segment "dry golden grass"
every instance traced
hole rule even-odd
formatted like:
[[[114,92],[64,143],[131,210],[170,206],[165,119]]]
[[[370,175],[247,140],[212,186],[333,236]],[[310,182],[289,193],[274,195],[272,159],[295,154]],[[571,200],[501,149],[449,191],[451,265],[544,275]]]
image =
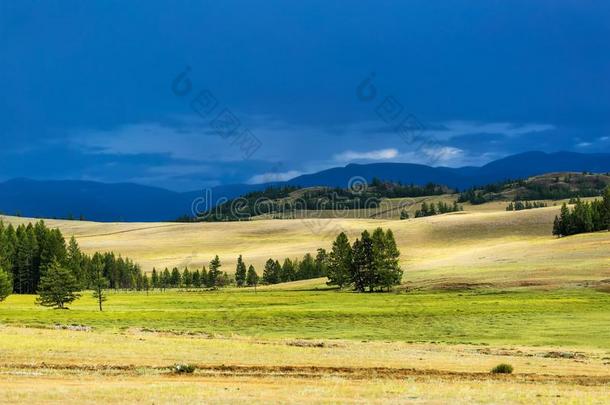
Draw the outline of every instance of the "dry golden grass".
[[[587,350],[570,352],[575,358],[558,358],[553,349],[516,347],[492,348],[483,346],[414,344],[377,342],[275,340],[260,340],[249,338],[209,339],[202,337],[152,333],[131,330],[120,333],[86,332],[5,327],[0,335],[0,403],[143,403],[205,402],[210,403],[387,403],[556,403],[560,402],[601,403],[607,398],[610,378],[606,364],[608,353]],[[195,364],[199,367],[193,376],[172,376],[168,367],[181,362]],[[515,365],[515,374],[510,376],[493,376],[488,371],[501,361]]]
[[[372,229],[379,226],[393,230],[402,253],[402,265],[405,270],[405,282],[418,286],[441,286],[446,284],[493,283],[501,286],[524,285],[591,284],[610,277],[610,233],[604,232],[557,239],[551,236],[552,222],[560,206],[506,213],[504,201],[475,206],[465,205],[465,211],[431,217],[405,220],[383,219],[317,218],[218,223],[101,223],[47,220],[48,225],[60,228],[66,236],[75,236],[84,251],[89,253],[109,250],[134,258],[148,272],[154,267],[199,267],[207,263],[217,253],[223,261],[223,270],[232,272],[238,255],[242,254],[248,264],[253,263],[260,273],[267,258],[299,257],[308,252],[315,253],[317,248],[329,248],[336,234],[345,230],[353,240],[365,229]],[[3,217],[4,221],[16,224],[32,221],[24,218]]]

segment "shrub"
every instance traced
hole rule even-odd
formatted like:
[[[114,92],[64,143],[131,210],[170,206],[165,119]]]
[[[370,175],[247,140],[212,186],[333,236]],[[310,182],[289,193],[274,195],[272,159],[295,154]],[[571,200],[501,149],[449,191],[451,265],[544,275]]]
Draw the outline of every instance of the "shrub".
[[[513,372],[513,368],[510,364],[502,363],[493,368],[490,373],[497,374],[510,374]]]
[[[194,365],[188,364],[176,364],[173,368],[173,372],[177,374],[191,374],[195,371],[196,367]]]

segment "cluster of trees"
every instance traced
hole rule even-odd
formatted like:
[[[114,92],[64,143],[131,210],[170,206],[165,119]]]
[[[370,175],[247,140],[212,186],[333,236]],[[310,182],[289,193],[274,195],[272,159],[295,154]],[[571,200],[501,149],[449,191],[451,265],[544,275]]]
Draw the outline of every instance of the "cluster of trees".
[[[425,202],[422,203],[420,210],[416,210],[415,217],[417,218],[430,216],[447,213],[454,212],[463,211],[463,207],[459,205],[457,201],[450,205],[440,201],[435,205],[434,203],[428,204]]]
[[[455,191],[447,187],[433,183],[422,186],[412,184],[404,185],[398,182],[389,182],[374,178],[369,186],[357,191],[343,188],[320,187],[305,190],[296,197],[290,194],[302,188],[293,186],[270,187],[263,191],[251,192],[239,198],[225,202],[211,209],[196,220],[213,222],[220,221],[226,221],[247,220],[254,216],[279,214],[283,217],[287,214],[305,210],[317,211],[322,210],[334,210],[373,209],[379,207],[383,198],[393,198],[416,197],[445,194]],[[192,220],[185,216],[177,220],[182,222]]]
[[[377,228],[371,235],[368,231],[364,231],[359,238],[351,246],[346,233],[340,233],[334,242],[327,259],[327,270],[328,284],[337,286],[341,288],[352,287],[356,290],[362,292],[368,291],[372,292],[385,289],[389,291],[392,286],[400,284],[403,272],[399,264],[400,253],[391,230],[385,231],[381,228]]]
[[[516,201],[514,202],[510,202],[506,208],[506,211],[517,211],[531,209],[539,208],[543,208],[548,206],[547,203],[535,201],[534,202],[526,201],[525,202],[521,201]]]
[[[221,261],[217,255],[209,264],[209,271],[204,265],[201,271],[197,269],[191,271],[186,267],[181,274],[178,268],[174,267],[171,271],[167,268],[162,271],[157,272],[156,268],[152,269],[150,288],[164,290],[168,288],[218,288],[226,286],[234,282],[227,273],[220,270],[222,266]]]
[[[305,254],[302,260],[296,259],[285,258],[283,263],[270,258],[265,265],[262,276],[262,283],[267,284],[273,284],[324,277],[327,275],[327,265],[328,255],[325,249],[318,249],[315,259],[310,253]]]
[[[408,185],[404,185],[400,182],[395,182],[383,181],[378,178],[373,178],[370,185],[373,188],[369,191],[374,192],[377,197],[384,198],[392,198],[419,197],[445,194],[453,192],[453,190],[445,186],[430,182],[422,186],[413,184]]]
[[[590,202],[583,202],[578,198],[572,210],[565,203],[562,205],[560,215],[555,217],[553,229],[553,234],[560,237],[583,233],[610,230],[610,186],[605,191],[605,192],[602,200],[597,200]]]
[[[480,187],[474,187],[461,193],[457,201],[461,203],[468,202],[474,205],[483,203],[497,199],[502,199],[501,193],[511,190],[515,192],[515,200],[557,200],[571,198],[601,196],[610,181],[609,174],[596,174],[584,172],[582,173],[568,173],[564,175],[546,176],[539,176],[529,179],[506,180]]]
[[[68,270],[82,289],[92,288],[95,280],[94,273],[95,266],[101,266],[103,275],[108,282],[110,288],[119,289],[141,289],[144,276],[139,266],[127,258],[118,257],[113,253],[97,253],[90,257],[82,252],[73,236],[66,245],[64,237],[58,229],[48,228],[42,220],[34,224],[20,225],[15,229],[12,224],[5,226],[0,220],[0,267],[10,274],[13,285],[12,289],[14,293],[23,294],[37,293],[42,278],[51,267],[55,264]]]

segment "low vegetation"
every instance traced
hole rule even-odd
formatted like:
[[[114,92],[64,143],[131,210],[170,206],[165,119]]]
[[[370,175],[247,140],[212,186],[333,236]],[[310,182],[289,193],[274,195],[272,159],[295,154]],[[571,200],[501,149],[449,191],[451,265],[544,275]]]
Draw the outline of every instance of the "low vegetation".
[[[512,374],[513,372],[513,366],[509,364],[503,363],[501,363],[494,367],[491,371],[492,374]]]

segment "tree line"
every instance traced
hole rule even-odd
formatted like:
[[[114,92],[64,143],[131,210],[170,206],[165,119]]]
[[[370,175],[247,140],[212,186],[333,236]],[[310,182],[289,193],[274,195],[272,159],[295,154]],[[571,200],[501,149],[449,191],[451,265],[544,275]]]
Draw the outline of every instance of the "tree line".
[[[140,267],[128,258],[117,257],[114,253],[96,253],[92,256],[83,254],[73,236],[67,244],[60,230],[48,228],[42,220],[34,224],[20,225],[16,228],[10,223],[7,227],[0,220],[0,267],[8,273],[12,282],[12,292],[19,294],[29,294],[36,293],[39,289],[42,277],[54,266],[67,269],[74,278],[80,289],[92,289],[96,280],[95,271],[99,266],[103,277],[107,280],[109,288],[120,289],[143,289],[145,276]]]
[[[513,201],[515,202],[510,202],[506,208],[506,211],[517,211],[530,209],[543,208],[548,206],[547,203],[543,202],[533,201],[535,202],[525,201],[526,202],[520,201]]]
[[[372,234],[365,230],[351,245],[346,234],[342,232],[337,237],[333,244],[327,260],[327,270],[328,284],[344,288],[350,287],[360,292],[369,292],[390,290],[392,286],[399,285],[401,281],[403,272],[399,264],[400,252],[397,247],[393,234],[391,230],[385,231],[381,228],[377,228]]]
[[[209,262],[209,271],[204,265],[200,271],[199,269],[191,270],[187,267],[181,273],[178,268],[174,267],[171,271],[167,268],[158,272],[155,267],[152,269],[150,288],[164,290],[168,288],[219,288],[227,286],[233,283],[233,279],[225,272],[221,271],[222,263],[217,255]]]
[[[553,234],[559,237],[572,235],[582,233],[610,230],[610,186],[606,188],[602,200],[595,200],[591,202],[586,202],[576,198],[574,207],[571,209],[564,203],[561,208],[560,215],[555,217],[553,229]]]
[[[463,211],[463,207],[459,205],[457,201],[454,201],[452,205],[440,201],[436,204],[433,203],[429,204],[423,202],[420,209],[416,211],[415,216],[417,218],[424,217],[453,212]]]

